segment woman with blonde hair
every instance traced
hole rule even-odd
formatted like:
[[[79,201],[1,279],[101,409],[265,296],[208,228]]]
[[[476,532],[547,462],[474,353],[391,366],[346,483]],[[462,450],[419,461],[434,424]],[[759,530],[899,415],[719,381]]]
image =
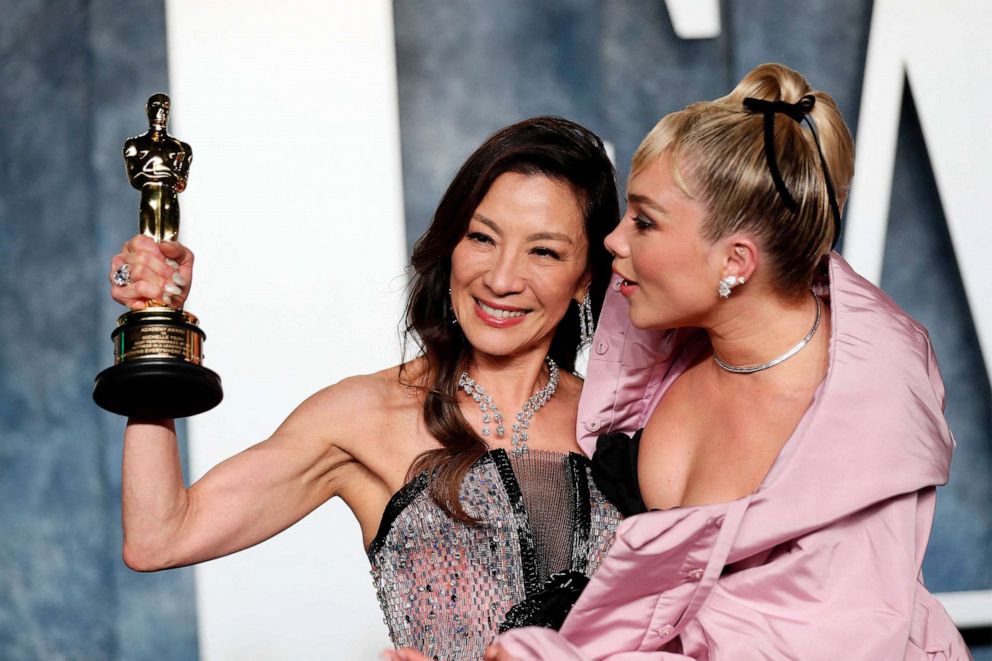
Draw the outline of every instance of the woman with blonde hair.
[[[666,115],[647,136],[633,157],[626,214],[605,243],[614,255],[615,278],[604,302],[578,416],[580,446],[594,455],[594,474],[605,493],[626,515],[611,550],[558,632],[527,627],[502,635],[486,658],[555,659],[956,659],[970,656],[949,616],[922,583],[921,567],[934,512],[936,487],[947,481],[953,441],[943,415],[944,391],[927,331],[832,251],[853,168],[853,142],[832,98],[783,65],[768,64],[752,69],[729,95]]]

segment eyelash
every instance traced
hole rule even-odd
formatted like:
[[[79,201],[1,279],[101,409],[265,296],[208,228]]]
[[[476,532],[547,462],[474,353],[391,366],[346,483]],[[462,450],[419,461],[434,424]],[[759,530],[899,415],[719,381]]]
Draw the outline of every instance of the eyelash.
[[[632,218],[634,225],[637,230],[642,232],[656,227],[656,224],[652,221],[641,215],[635,214]]]
[[[549,248],[540,246],[533,248],[531,252],[539,256],[543,256],[550,257],[556,260],[561,260],[560,254],[555,251]]]
[[[538,246],[531,249],[531,253],[541,257],[549,257],[556,260],[561,260],[560,254],[556,251],[550,248],[542,246]],[[494,244],[494,240],[489,236],[481,232],[473,231],[467,233],[466,236],[469,240],[479,243],[486,244]]]
[[[468,232],[466,235],[469,240],[480,243],[493,243],[492,238],[485,234],[480,232]]]

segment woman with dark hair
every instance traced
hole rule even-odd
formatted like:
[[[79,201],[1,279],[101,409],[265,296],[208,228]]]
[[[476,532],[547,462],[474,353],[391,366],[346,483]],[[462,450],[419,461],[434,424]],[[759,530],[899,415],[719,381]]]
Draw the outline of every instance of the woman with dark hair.
[[[609,553],[558,631],[521,627],[502,636],[485,658],[661,660],[716,659],[966,659],[970,656],[951,619],[923,583],[921,568],[934,513],[936,487],[947,481],[953,441],[943,416],[944,390],[928,334],[883,292],[856,274],[832,248],[853,169],[853,142],[833,99],[781,64],[755,67],[726,97],[694,104],[661,119],[633,156],[626,213],[605,244],[614,253],[615,280],[604,304],[579,411],[580,443],[591,454],[600,485],[626,516]]]
[[[129,567],[143,572],[197,563],[250,547],[282,531],[333,496],[342,496],[360,523],[378,595],[394,644],[420,649],[435,659],[478,658],[499,630],[522,624],[555,625],[605,553],[619,517],[591,480],[588,462],[578,451],[574,430],[581,379],[573,374],[578,345],[591,341],[591,326],[610,278],[610,258],[601,245],[619,216],[613,168],[598,137],[580,126],[558,118],[540,117],[511,126],[490,137],[463,165],[440,202],[430,228],[414,247],[406,336],[421,349],[414,360],[374,374],[352,377],[319,392],[301,404],[268,439],[219,464],[187,489],[182,480],[173,420],[130,420],[125,433],[123,491],[124,558]],[[192,255],[185,247],[137,236],[113,260],[113,271],[127,263],[132,282],[112,288],[114,299],[136,310],[156,299],[181,308],[191,279]]]

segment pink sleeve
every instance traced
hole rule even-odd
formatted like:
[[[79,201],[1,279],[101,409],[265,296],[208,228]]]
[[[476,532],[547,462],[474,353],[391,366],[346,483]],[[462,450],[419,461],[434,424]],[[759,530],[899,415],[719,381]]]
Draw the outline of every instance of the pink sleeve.
[[[693,658],[756,658],[771,652],[778,658],[824,659],[854,658],[886,660],[925,659],[940,652],[952,659],[960,658],[959,636],[940,605],[918,581],[922,550],[917,544],[918,526],[922,517],[918,517],[919,494],[911,493],[886,501],[842,519],[825,528],[777,547],[765,563],[724,576],[696,620],[688,625],[682,635],[683,652]]]
[[[878,504],[776,548],[771,556],[750,567],[740,565],[721,579],[698,616],[686,625],[680,636],[682,653],[609,649],[597,635],[583,643],[581,630],[575,632],[578,645],[552,630],[536,628],[513,629],[496,640],[519,661],[542,660],[583,661],[688,661],[695,659],[803,658],[808,659],[868,658],[881,660],[968,659],[967,649],[945,611],[917,580],[923,548],[917,535],[926,536],[919,526],[929,519],[933,499],[910,493]]]
[[[594,661],[556,631],[550,629],[534,627],[514,629],[498,637],[496,641],[517,661]],[[682,655],[656,651],[628,651],[597,658],[595,661],[691,661],[691,658]]]
[[[563,661],[590,661],[590,657],[585,655],[556,631],[551,629],[536,627],[525,627],[511,630],[499,636],[495,642],[504,648],[513,658],[522,661],[545,659],[559,659]]]

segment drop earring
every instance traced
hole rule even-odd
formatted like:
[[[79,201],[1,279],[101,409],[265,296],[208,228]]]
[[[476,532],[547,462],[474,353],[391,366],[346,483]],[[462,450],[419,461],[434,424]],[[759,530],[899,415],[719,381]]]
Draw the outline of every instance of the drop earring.
[[[582,301],[579,305],[579,317],[580,337],[579,350],[592,343],[594,332],[594,320],[589,289],[587,288]]]

